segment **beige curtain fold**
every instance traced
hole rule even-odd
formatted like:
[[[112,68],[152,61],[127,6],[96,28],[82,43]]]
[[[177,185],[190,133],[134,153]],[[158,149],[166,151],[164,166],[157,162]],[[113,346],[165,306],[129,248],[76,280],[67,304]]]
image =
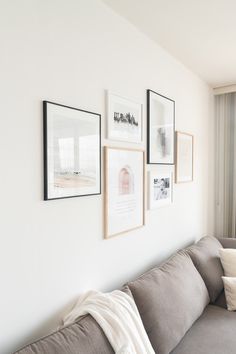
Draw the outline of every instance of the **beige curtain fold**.
[[[215,232],[217,237],[236,237],[236,93],[231,93],[227,94],[219,95],[215,97],[215,116],[216,120],[215,143],[216,160],[215,183],[216,208],[215,213]]]

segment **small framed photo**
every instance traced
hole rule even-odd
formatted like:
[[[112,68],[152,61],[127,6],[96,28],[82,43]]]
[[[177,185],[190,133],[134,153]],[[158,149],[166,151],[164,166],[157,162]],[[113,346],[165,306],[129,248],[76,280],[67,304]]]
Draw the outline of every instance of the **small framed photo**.
[[[100,114],[90,112],[74,108],[51,102],[43,101],[43,108],[44,134],[44,200],[57,199],[99,194],[101,193],[101,118]]]
[[[147,90],[147,164],[174,164],[174,151],[175,143],[174,145],[175,129],[175,101],[157,93],[151,90]]]
[[[160,174],[159,173],[149,172],[149,209],[153,209],[169,205],[173,203],[173,174],[172,172]]]
[[[125,149],[109,147],[105,147],[105,230],[105,238],[109,238],[113,236],[127,232],[143,226],[144,224],[144,151],[132,149]]]
[[[176,174],[175,172],[176,179],[176,183],[186,182],[190,182],[193,181],[193,139],[194,141],[193,135],[186,133],[180,132],[176,132]]]
[[[112,140],[123,141],[133,143],[141,143],[143,139],[143,129],[142,108],[142,104],[126,98],[120,96],[107,91],[107,133],[108,139]]]

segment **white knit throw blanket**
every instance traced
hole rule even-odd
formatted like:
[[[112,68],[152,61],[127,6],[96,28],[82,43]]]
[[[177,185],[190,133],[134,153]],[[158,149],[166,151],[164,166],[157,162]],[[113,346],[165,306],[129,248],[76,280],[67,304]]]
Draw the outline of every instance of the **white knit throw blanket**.
[[[103,293],[94,291],[90,291],[80,296],[75,306],[69,314],[64,319],[63,326],[65,326],[75,322],[80,317],[84,315],[89,314],[93,317],[100,326],[104,332],[112,347],[116,354],[155,354],[144,327],[134,300],[128,295],[121,291],[117,290],[110,293]]]

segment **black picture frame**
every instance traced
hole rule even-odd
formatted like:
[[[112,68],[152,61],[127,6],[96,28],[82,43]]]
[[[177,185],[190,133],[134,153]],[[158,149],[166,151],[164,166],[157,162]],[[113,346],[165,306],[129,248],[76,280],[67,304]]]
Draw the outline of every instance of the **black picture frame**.
[[[175,101],[150,89],[147,89],[147,164],[170,165],[175,165]],[[162,106],[166,105],[171,112],[171,116],[169,116],[170,121],[172,121],[172,124],[168,124],[172,127],[168,137],[170,141],[171,149],[171,159],[164,158],[161,160],[156,157],[152,148],[153,142],[153,118],[154,120],[153,113],[153,107],[152,96],[158,101],[159,98]],[[156,156],[158,149],[158,145],[157,147]]]
[[[96,113],[89,111],[61,104],[45,100],[43,102],[43,154],[44,176],[44,200],[46,201],[51,200],[71,198],[77,197],[97,195],[101,195],[101,114]],[[99,181],[96,181],[96,192],[88,193],[81,193],[70,195],[54,195],[51,191],[49,185],[50,181],[49,175],[50,165],[49,161],[54,158],[49,155],[49,146],[48,139],[50,134],[48,125],[49,125],[50,116],[49,107],[55,107],[58,109],[63,111],[72,110],[74,116],[77,112],[83,115],[90,114],[90,121],[94,120],[97,121],[97,133],[98,137],[97,150],[98,148],[97,155],[98,170],[95,177],[99,179]],[[74,172],[73,178],[77,178],[81,177],[79,172]],[[92,184],[93,178],[90,178],[90,184]]]

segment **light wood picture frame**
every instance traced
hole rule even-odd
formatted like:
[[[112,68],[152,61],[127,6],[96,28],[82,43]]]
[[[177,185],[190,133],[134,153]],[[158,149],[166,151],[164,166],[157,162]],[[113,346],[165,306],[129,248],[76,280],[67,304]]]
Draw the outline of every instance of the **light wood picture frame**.
[[[193,180],[194,158],[194,136],[191,134],[183,132],[177,131],[176,134],[176,155],[175,178],[175,183],[183,183],[192,182]]]
[[[107,239],[113,236],[120,235],[144,226],[145,224],[145,150],[111,147],[106,146],[104,149],[105,153],[105,221],[105,238]]]

